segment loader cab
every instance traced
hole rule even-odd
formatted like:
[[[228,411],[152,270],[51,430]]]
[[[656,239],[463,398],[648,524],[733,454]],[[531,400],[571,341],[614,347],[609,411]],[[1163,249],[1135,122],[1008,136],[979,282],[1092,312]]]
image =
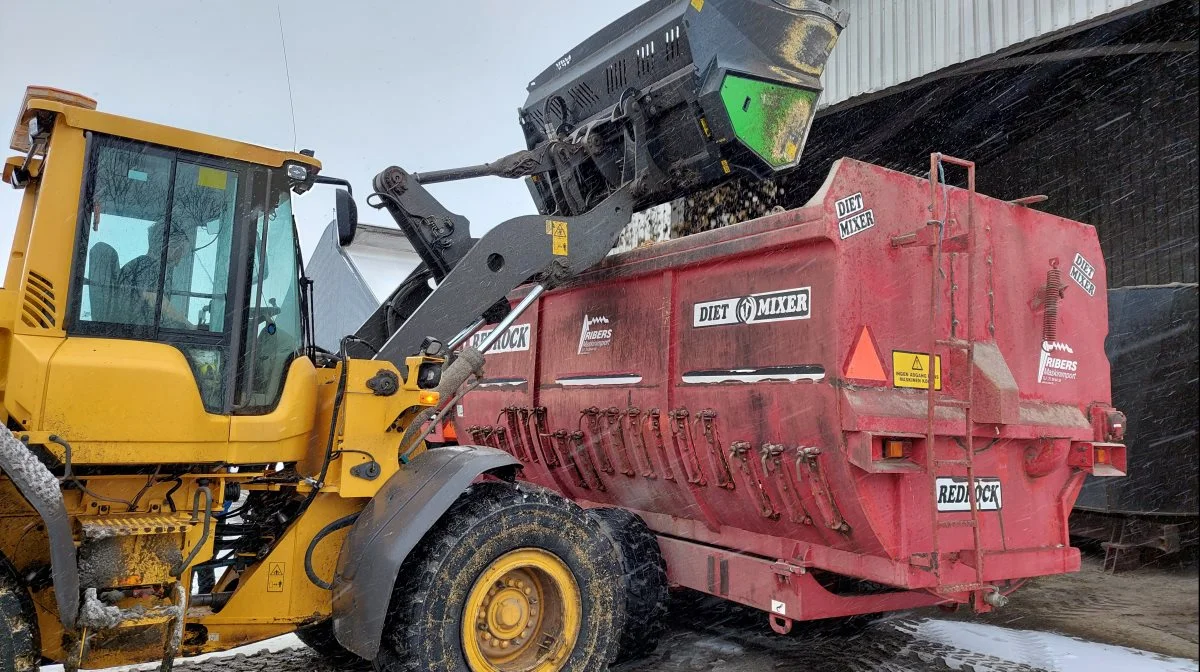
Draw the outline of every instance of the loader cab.
[[[213,414],[268,412],[277,400],[286,364],[302,347],[299,283],[289,181],[283,168],[272,168],[164,148],[112,136],[94,135],[90,138],[82,198],[82,220],[77,230],[73,282],[66,328],[68,334],[151,341],[176,345],[191,366],[204,408]]]
[[[5,179],[26,190],[4,290],[15,294],[12,354],[6,363],[10,386],[3,396],[10,424],[34,432],[57,432],[72,441],[85,461],[88,445],[144,443],[147,452],[109,450],[101,461],[174,461],[168,456],[213,455],[212,444],[253,444],[266,454],[272,434],[259,423],[278,411],[290,376],[298,367],[310,378],[312,366],[304,357],[308,319],[291,197],[310,188],[320,165],[310,156],[273,150],[106,114],[43,90],[45,98],[27,97],[21,121],[38,132],[28,136],[25,161],[16,156],[6,164]]]

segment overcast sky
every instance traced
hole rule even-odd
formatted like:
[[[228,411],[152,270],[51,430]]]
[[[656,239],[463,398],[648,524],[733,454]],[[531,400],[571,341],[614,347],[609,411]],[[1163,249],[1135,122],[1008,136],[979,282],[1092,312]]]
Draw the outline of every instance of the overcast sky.
[[[525,147],[516,116],[531,78],[592,33],[641,3],[637,0],[593,2],[470,0],[345,0],[337,1],[206,0],[191,2],[152,0],[0,0],[0,137],[8,138],[27,84],[43,84],[75,91],[97,98],[101,110],[282,149],[293,149],[293,134],[277,7],[282,16],[294,101],[297,148],[312,148],[324,165],[323,173],[352,180],[363,221],[393,225],[385,212],[368,209],[363,201],[375,173],[392,164],[418,171],[485,162]],[[487,178],[437,187],[434,192],[451,209],[470,218],[475,235],[506,218],[535,211],[524,182]],[[298,200],[296,211],[306,256],[333,213],[332,188],[319,188]],[[0,253],[7,257],[19,204],[19,192],[5,185],[0,186]]]

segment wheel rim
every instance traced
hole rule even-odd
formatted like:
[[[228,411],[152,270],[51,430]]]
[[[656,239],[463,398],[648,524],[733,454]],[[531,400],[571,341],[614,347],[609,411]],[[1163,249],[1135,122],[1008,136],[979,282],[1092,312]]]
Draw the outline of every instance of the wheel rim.
[[[482,573],[471,588],[463,613],[462,642],[467,663],[472,672],[556,672],[564,667],[578,639],[582,616],[580,590],[571,572],[562,560],[546,550],[529,548],[510,552],[494,560]]]

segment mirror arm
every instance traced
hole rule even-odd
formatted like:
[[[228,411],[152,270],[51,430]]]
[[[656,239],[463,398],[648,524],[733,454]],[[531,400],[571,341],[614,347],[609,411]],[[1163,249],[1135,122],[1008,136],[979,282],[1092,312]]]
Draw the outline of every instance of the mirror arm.
[[[314,183],[319,184],[335,185],[345,187],[348,193],[352,196],[353,192],[351,183],[347,180],[331,176],[317,175],[314,179]]]

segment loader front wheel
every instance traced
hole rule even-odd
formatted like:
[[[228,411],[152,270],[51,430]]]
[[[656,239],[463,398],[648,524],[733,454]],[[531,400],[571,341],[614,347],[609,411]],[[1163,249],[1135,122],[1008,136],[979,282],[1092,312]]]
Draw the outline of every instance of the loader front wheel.
[[[487,482],[472,486],[440,520],[402,566],[376,668],[388,672],[422,672],[435,669],[450,672],[598,672],[606,669],[616,655],[624,618],[619,554],[596,522],[578,506],[554,494],[531,485]]]
[[[0,621],[3,625],[0,629],[0,672],[37,672],[40,664],[40,644],[36,617],[31,597],[16,571],[7,559],[0,555]]]

